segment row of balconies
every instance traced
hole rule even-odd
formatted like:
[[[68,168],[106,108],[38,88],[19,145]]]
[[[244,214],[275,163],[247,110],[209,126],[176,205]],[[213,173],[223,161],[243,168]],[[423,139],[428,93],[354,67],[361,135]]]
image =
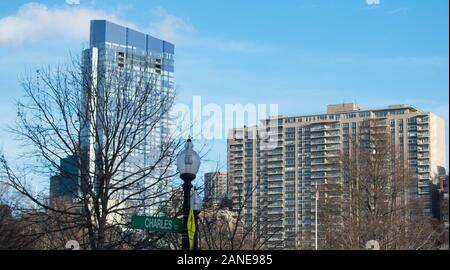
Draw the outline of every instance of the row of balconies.
[[[330,125],[322,125],[324,126],[319,126],[311,127],[310,130],[311,133],[320,131],[329,130],[339,130],[339,127]]]
[[[313,174],[311,175],[311,179],[315,179],[330,178],[337,178],[341,176],[339,173],[333,173],[325,172],[322,174]],[[338,170],[337,168],[336,170]]]
[[[273,189],[268,189],[267,193],[270,195],[280,194],[284,193],[283,192],[282,188],[281,190]]]
[[[333,158],[329,157],[327,158],[323,158],[319,159],[315,158],[312,158],[311,163],[311,165],[317,165],[330,164],[334,164],[339,162],[340,161],[336,158]]]
[[[323,139],[320,141],[311,141],[311,145],[316,145],[333,144],[340,144],[340,141],[338,140],[333,140]]]
[[[322,171],[326,172],[331,171],[337,171],[341,170],[337,167],[331,166],[325,167],[327,166],[321,167],[317,166],[315,167],[311,167],[311,172],[317,172]]]
[[[282,168],[284,166],[283,163],[269,163],[267,166],[267,168],[271,169],[272,168]]]
[[[322,138],[336,137],[340,137],[340,133],[338,132],[327,132],[323,131],[320,133],[315,133],[311,134],[310,138],[320,138],[324,137]]]
[[[267,158],[267,161],[270,162],[279,161],[283,159],[283,155],[279,155],[275,156],[271,156]]]
[[[338,157],[341,155],[337,154],[330,153],[324,152],[314,152],[316,153],[311,153],[310,157],[313,159],[313,158],[330,157]]]

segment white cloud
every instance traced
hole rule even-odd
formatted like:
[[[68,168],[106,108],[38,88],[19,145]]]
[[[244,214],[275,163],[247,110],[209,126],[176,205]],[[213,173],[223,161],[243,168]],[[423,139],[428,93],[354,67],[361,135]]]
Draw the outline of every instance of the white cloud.
[[[79,5],[80,4],[80,0],[65,0],[66,3],[70,5]]]
[[[240,53],[257,53],[266,52],[273,49],[268,46],[266,46],[253,42],[240,41],[217,37],[208,37],[201,35],[190,21],[189,18],[183,18],[170,14],[163,8],[159,7],[151,12],[152,17],[156,19],[144,31],[156,37],[175,43],[176,45],[187,46],[195,46],[210,49],[214,49],[227,52]]]
[[[167,13],[166,10],[160,7],[153,11],[151,15],[156,18],[153,23],[151,23],[145,31],[156,37],[169,41],[176,43],[182,42],[186,41],[195,35],[196,30],[189,20]]]
[[[371,5],[380,5],[380,0],[366,0],[366,4]]]
[[[174,43],[178,46],[195,46],[210,49],[236,53],[255,53],[266,52],[273,48],[254,42],[249,42],[220,37],[210,37],[202,35],[198,32],[188,18],[179,17],[169,13],[164,8],[157,8],[150,13],[152,20],[147,27],[139,28],[132,23],[120,19],[121,9],[110,12],[104,10],[84,7],[75,5],[51,8],[45,5],[36,3],[31,3],[21,6],[16,15],[0,18],[0,46],[5,45],[14,45],[27,42],[40,41],[49,42],[50,40],[71,39],[86,41],[89,39],[89,24],[91,19],[105,19],[150,34],[154,36]],[[80,1],[72,0],[66,0],[72,3]]]
[[[11,45],[18,44],[29,41],[34,41],[65,38],[71,38],[85,40],[89,39],[89,24],[91,19],[106,19],[124,25],[136,28],[133,24],[119,19],[118,17],[103,10],[79,7],[72,7],[50,8],[45,5],[36,3],[29,3],[20,7],[16,15],[5,17],[0,19],[0,45]]]

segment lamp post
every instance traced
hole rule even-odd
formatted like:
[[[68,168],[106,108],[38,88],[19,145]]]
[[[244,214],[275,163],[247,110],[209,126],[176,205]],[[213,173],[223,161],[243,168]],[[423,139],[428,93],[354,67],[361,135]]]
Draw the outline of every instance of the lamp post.
[[[193,150],[193,145],[191,139],[188,139],[185,144],[185,149],[181,151],[177,159],[177,168],[180,174],[180,177],[183,181],[183,186],[182,184],[184,194],[183,209],[183,218],[182,241],[182,250],[190,250],[189,245],[188,230],[187,226],[190,207],[192,182],[196,177],[196,173],[198,172],[200,164],[200,158],[198,154]]]
[[[191,204],[193,208],[195,223],[196,228],[195,232],[194,241],[194,250],[199,250],[199,233],[198,218],[203,205],[202,201],[197,190],[197,188],[194,188],[193,196],[192,196],[191,200]]]

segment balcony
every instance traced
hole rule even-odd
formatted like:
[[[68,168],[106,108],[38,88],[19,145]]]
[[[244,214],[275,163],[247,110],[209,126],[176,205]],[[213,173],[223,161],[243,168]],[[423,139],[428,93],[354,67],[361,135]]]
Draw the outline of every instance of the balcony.
[[[241,172],[234,172],[236,173],[232,173],[232,175],[235,179],[238,178],[243,178],[243,173]]]
[[[335,158],[322,158],[322,160],[314,159],[311,160],[311,165],[319,165],[336,164],[338,161],[339,163],[339,160]]]
[[[309,144],[314,145],[321,145],[325,143],[327,141],[324,139],[317,140],[317,139],[315,140],[311,140],[311,143]]]
[[[260,150],[261,151],[267,153],[268,155],[272,155],[282,153],[283,149],[283,148],[282,144],[278,144],[274,145],[274,142],[264,142],[264,145],[261,145]]]
[[[427,173],[423,174],[419,174],[418,177],[419,180],[429,180],[430,178],[429,174]]]
[[[267,193],[270,195],[280,194],[284,193],[283,192],[282,188],[281,190],[272,189],[268,189]]]
[[[326,151],[327,149],[327,147],[325,146],[321,146],[319,147],[311,147],[310,151],[313,152],[317,152]]]
[[[326,174],[312,174],[310,178],[313,179],[322,179],[327,177]]]
[[[272,216],[274,218],[273,216],[275,215],[276,216],[282,216],[283,214],[282,210],[277,210],[280,208],[274,208],[270,209],[270,207],[268,210],[268,214]],[[280,224],[280,225],[275,224],[271,224],[267,226],[273,228],[277,227],[281,227],[284,225]]]
[[[311,154],[311,159],[318,158],[330,157],[333,158],[339,158],[340,155],[338,154],[329,153],[325,152],[316,152]]]
[[[429,126],[428,125],[424,125],[422,126],[417,126],[417,131],[424,131],[429,130]]]
[[[421,160],[423,161],[418,161],[417,164],[418,166],[422,166],[429,165],[429,163],[430,165],[429,160]]]
[[[429,136],[429,132],[419,132],[421,133],[417,133],[417,137],[420,138],[428,138]]]
[[[281,209],[284,207],[284,203],[283,205],[282,200],[276,200],[278,201],[274,201],[271,203],[269,202],[268,207],[269,209],[273,208],[272,209],[274,208]],[[275,202],[279,202],[280,203],[275,203]]]
[[[418,170],[418,173],[429,173],[430,172],[429,168],[418,168],[417,172]]]
[[[325,144],[340,144],[340,141],[338,140],[327,140],[326,139]]]
[[[283,167],[283,163],[279,162],[274,163],[276,162],[272,163],[268,163],[267,165],[267,168],[281,168]]]
[[[313,138],[321,138],[325,137],[325,131],[318,131],[312,134],[311,135],[310,137]]]
[[[324,172],[335,171],[339,171],[339,168],[335,167],[311,167],[311,172]]]
[[[233,180],[234,180],[234,184],[237,185],[238,185],[242,186],[243,184],[243,177],[237,176],[232,176]]]
[[[418,187],[421,188],[429,187],[430,185],[429,184],[425,182],[419,181],[418,183]]]
[[[424,118],[418,118],[416,123],[420,125],[427,124],[429,123],[429,121],[428,117]]]
[[[429,140],[427,139],[419,139],[418,141],[417,139],[417,144],[420,145],[425,145],[429,144]]]
[[[267,172],[267,175],[282,175],[283,173],[283,171],[281,170],[271,170]]]
[[[283,157],[283,155],[277,155],[275,156],[270,156],[266,159],[268,163],[269,162],[275,162],[282,161]]]

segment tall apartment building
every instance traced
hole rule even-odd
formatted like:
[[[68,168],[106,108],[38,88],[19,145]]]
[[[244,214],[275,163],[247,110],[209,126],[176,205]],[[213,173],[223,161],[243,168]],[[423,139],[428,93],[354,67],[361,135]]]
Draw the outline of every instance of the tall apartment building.
[[[159,94],[158,100],[150,100],[149,102],[157,103],[165,97],[170,97],[174,95],[174,45],[168,42],[134,30],[103,20],[92,20],[90,26],[90,48],[83,51],[83,69],[86,74],[91,74],[92,82],[85,91],[93,92],[89,87],[95,89],[95,94],[84,94],[85,104],[95,104],[96,98],[102,98],[105,92],[104,85],[115,78],[111,77],[117,73],[126,74],[129,81],[126,87],[135,87],[135,85],[151,85]],[[138,151],[127,159],[120,171],[131,174],[137,168],[149,168],[161,155],[161,146],[166,142],[173,127],[168,112],[156,125],[149,136],[142,141],[138,147]],[[92,167],[94,162],[95,149],[89,123],[96,121],[95,117],[87,115],[88,123],[82,129],[81,147],[86,150]],[[166,193],[169,184],[162,181],[159,185],[154,185],[152,176],[148,175],[144,181],[140,183],[140,187],[152,187],[149,191],[152,195],[156,192]],[[164,168],[159,171],[155,170],[155,174],[163,175],[171,175],[171,171]],[[134,191],[124,190],[118,197],[124,198]],[[156,202],[149,202],[150,206]],[[148,109],[153,105],[149,104]],[[90,171],[95,170],[90,167]]]
[[[398,105],[377,109],[361,110],[357,104],[345,104],[329,105],[325,114],[299,116],[294,117],[276,116],[263,120],[258,126],[230,129],[228,137],[228,168],[229,180],[231,184],[234,208],[244,206],[244,223],[249,225],[256,221],[259,225],[257,233],[269,234],[268,248],[298,249],[312,249],[314,245],[315,204],[314,193],[316,183],[333,182],[341,177],[338,162],[340,153],[350,139],[363,132],[365,125],[374,125],[382,127],[389,131],[393,141],[404,154],[405,159],[417,171],[417,185],[420,195],[425,199],[425,210],[431,214],[431,183],[436,182],[445,167],[445,157],[444,120],[432,113],[422,111],[412,106]]]
[[[228,188],[228,178],[226,172],[212,172],[204,174],[205,186],[205,197],[204,199],[207,204],[216,205],[220,205],[225,197],[227,196]]]

